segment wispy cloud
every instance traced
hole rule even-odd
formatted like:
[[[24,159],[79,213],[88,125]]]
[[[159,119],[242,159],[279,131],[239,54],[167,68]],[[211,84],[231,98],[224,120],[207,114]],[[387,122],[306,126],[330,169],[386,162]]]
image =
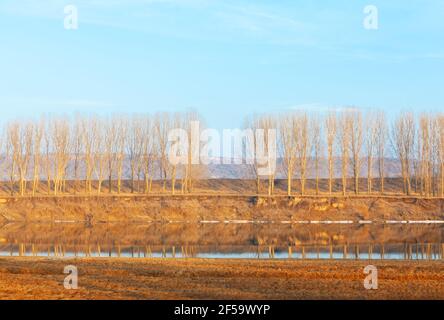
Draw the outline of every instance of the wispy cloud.
[[[314,25],[306,21],[303,21],[292,16],[264,6],[248,4],[238,5],[227,5],[220,8],[215,12],[216,21],[224,28],[236,34],[255,37],[255,38],[269,42],[282,44],[289,43],[296,44],[313,45],[313,40],[312,33],[316,29]]]
[[[79,24],[90,24],[104,27],[119,28],[135,31],[174,35],[187,38],[203,38],[217,40],[224,40],[242,37],[251,37],[265,41],[282,42],[288,41],[296,42],[303,38],[307,43],[307,31],[313,28],[313,26],[268,6],[241,1],[199,0],[49,0],[45,1],[35,0],[23,0],[19,3],[14,0],[3,0],[0,4],[0,14],[35,17],[53,19],[61,19],[64,15],[63,9],[65,5],[71,4],[79,6]],[[205,24],[205,28],[200,27]]]
[[[250,5],[246,5],[242,6],[239,5],[235,6],[226,6],[225,10],[217,12],[219,17],[223,17],[229,26],[244,28],[247,30],[258,31],[266,31],[267,29],[278,28],[283,28],[294,31],[302,31],[307,28],[307,24],[291,17],[279,14],[272,11],[272,10],[261,7]]]
[[[39,0],[22,0],[18,1],[14,0],[3,0],[0,4],[0,13],[44,17],[52,17],[62,15],[64,6],[69,5],[74,5],[89,10],[100,10],[126,8],[130,8],[134,7],[139,8],[144,8],[154,5],[185,6],[201,6],[207,4],[209,0],[47,0],[43,1]]]
[[[27,107],[31,106],[42,107],[57,107],[64,108],[62,107],[77,108],[85,108],[89,109],[94,108],[112,108],[117,107],[116,105],[105,101],[94,100],[88,99],[56,99],[36,97],[32,98],[13,98],[9,97],[0,99],[0,105],[7,106],[22,107],[20,106]]]

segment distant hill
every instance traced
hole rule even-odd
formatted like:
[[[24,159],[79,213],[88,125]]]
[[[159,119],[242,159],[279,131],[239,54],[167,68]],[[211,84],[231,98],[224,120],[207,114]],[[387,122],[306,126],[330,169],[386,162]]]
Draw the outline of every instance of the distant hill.
[[[208,178],[215,179],[255,179],[254,171],[251,165],[221,164],[210,164],[208,167]],[[385,160],[385,177],[390,178],[401,176],[399,161],[395,159],[387,158]],[[326,159],[322,159],[319,164],[319,178],[328,178],[328,164]],[[308,161],[307,175],[307,179],[314,178],[316,177],[314,158]],[[282,165],[282,159],[278,159],[276,179],[282,179],[287,177],[283,166]],[[335,177],[337,178],[341,177],[341,159],[336,157],[334,166],[335,170]],[[362,159],[361,173],[361,177],[366,177],[368,168],[366,159]],[[378,170],[378,164],[374,163],[372,171],[373,173],[373,177],[377,177],[379,175]],[[295,177],[299,177],[299,170],[296,166],[295,173]],[[351,165],[349,165],[349,175],[351,175],[352,171]]]
[[[222,158],[212,158],[213,164],[201,167],[199,177],[211,179],[255,179],[255,174],[252,166],[245,164],[234,164],[234,160],[229,164],[223,164]],[[392,178],[401,176],[399,161],[395,159],[385,158],[385,177]],[[0,180],[7,181],[10,179],[8,169],[10,165],[4,158],[0,161],[1,169],[1,176]],[[319,164],[320,169],[319,178],[328,178],[328,164],[326,159],[322,159]],[[286,178],[286,173],[284,169],[282,159],[277,160],[276,179],[282,179]],[[309,159],[307,171],[307,179],[315,178],[315,168],[314,159]],[[124,161],[123,179],[130,179],[131,175],[129,159]],[[335,178],[341,178],[341,159],[336,157],[334,166],[335,168]],[[68,179],[74,179],[74,164],[72,160],[68,165],[67,174]],[[367,160],[362,158],[361,177],[367,177]],[[42,180],[46,180],[46,168],[42,162],[40,175]],[[375,160],[373,167],[373,178],[378,177],[378,165]],[[82,178],[85,173],[85,168],[83,163],[80,164],[79,174]],[[159,163],[155,163],[155,179],[159,179],[158,168]],[[33,170],[32,160],[28,168],[28,176],[32,174]],[[299,174],[299,167],[297,166],[295,170],[294,178],[298,178]],[[352,168],[349,163],[349,176],[352,176]],[[177,178],[181,177],[180,168],[177,173]],[[105,174],[105,180],[108,174]],[[96,178],[94,173],[93,178]],[[141,178],[144,176],[141,173]]]

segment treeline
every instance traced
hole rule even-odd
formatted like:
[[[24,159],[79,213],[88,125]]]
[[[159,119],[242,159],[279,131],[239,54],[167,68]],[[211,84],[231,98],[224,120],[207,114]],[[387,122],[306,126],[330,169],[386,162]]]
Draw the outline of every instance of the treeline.
[[[316,195],[322,193],[333,194],[335,183],[340,180],[342,194],[346,195],[351,186],[355,195],[363,192],[359,182],[366,181],[365,194],[386,194],[385,183],[387,172],[386,159],[394,160],[400,169],[402,182],[398,193],[409,195],[416,194],[427,197],[434,196],[444,197],[444,114],[423,114],[417,117],[412,113],[404,113],[389,122],[383,112],[371,112],[363,113],[357,110],[347,111],[320,115],[303,112],[295,112],[276,115],[262,115],[249,118],[246,122],[246,127],[267,129],[278,128],[279,136],[277,145],[281,161],[280,171],[287,179],[287,194],[292,195],[294,190],[293,182],[297,176],[298,185],[296,192],[305,196],[309,166],[314,170],[315,191]],[[269,174],[268,179],[268,195],[274,194],[275,174]],[[327,166],[328,176],[326,185],[321,185],[321,166]],[[261,177],[257,176],[257,192],[260,193]],[[361,174],[364,164],[367,169],[365,174]],[[257,165],[253,171],[257,173]],[[339,177],[335,172],[340,172]],[[269,144],[265,140],[264,145]]]
[[[195,121],[202,123],[201,117],[195,112],[181,113],[160,113],[153,115],[119,115],[107,117],[94,116],[46,117],[31,121],[12,121],[5,124],[1,137],[1,175],[11,195],[35,195],[45,193],[56,195],[70,193],[122,193],[125,180],[129,180],[129,191],[133,193],[153,193],[153,180],[161,184],[161,191],[173,193],[192,193],[195,181],[206,178],[206,166],[193,163],[191,154],[193,149],[191,124]],[[399,168],[401,185],[398,194],[444,197],[444,114],[425,114],[418,116],[405,112],[389,122],[383,112],[370,112],[350,111],[337,113],[317,114],[302,112],[292,112],[274,115],[260,115],[249,117],[245,120],[245,128],[271,130],[275,128],[278,163],[277,171],[265,177],[258,174],[260,163],[247,164],[256,178],[256,193],[275,194],[275,181],[278,176],[286,176],[287,194],[333,194],[337,192],[334,186],[340,184],[341,193],[345,195],[352,189],[354,193],[386,194],[385,183],[387,175],[387,159],[396,162]],[[169,161],[168,154],[171,144],[168,140],[169,131],[180,127],[189,133],[188,163],[175,165]],[[315,184],[314,190],[307,190],[307,182],[310,178]],[[309,168],[314,168],[314,178],[309,175]],[[262,141],[266,148],[271,145],[271,141]],[[262,190],[263,181],[267,181],[267,190]],[[321,176],[323,171],[329,172],[327,177]],[[263,139],[270,139],[264,134]],[[363,175],[362,168],[367,169]]]
[[[171,129],[178,128],[189,130],[191,121],[199,121],[199,116],[193,112],[187,113],[161,113],[154,115],[117,115],[109,117],[90,116],[58,117],[43,117],[37,121],[13,121],[5,125],[1,147],[4,158],[0,165],[3,174],[9,182],[10,195],[36,195],[44,189],[48,194],[58,195],[65,193],[98,193],[111,192],[122,193],[124,179],[130,178],[130,193],[141,192],[148,193],[152,191],[153,180],[161,180],[165,191],[169,180],[172,194],[176,193],[177,177],[181,176],[180,187],[182,193],[192,192],[193,178],[201,176],[201,166],[197,165],[172,165],[168,160],[168,135]]]

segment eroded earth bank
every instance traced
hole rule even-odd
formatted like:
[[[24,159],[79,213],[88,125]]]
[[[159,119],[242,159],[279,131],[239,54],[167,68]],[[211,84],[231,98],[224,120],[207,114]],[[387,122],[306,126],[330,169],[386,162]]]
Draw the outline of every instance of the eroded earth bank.
[[[13,222],[146,222],[194,222],[217,221],[331,221],[371,221],[375,222],[402,221],[444,220],[444,199],[429,199],[394,197],[334,197],[330,198],[314,197],[307,197],[303,198],[280,196],[272,197],[209,195],[196,195],[178,196],[162,195],[152,196],[116,196],[82,197],[69,196],[63,197],[9,198],[0,198],[0,219]]]

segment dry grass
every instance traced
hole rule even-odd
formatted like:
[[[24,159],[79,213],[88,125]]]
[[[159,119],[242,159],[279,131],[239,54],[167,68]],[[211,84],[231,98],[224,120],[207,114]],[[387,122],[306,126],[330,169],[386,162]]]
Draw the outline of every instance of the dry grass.
[[[199,195],[229,195],[256,196],[257,192],[256,180],[246,179],[202,179],[193,181],[193,187],[192,194]],[[367,178],[359,178],[360,188],[360,196],[388,197],[405,196],[403,192],[403,182],[401,178],[385,178],[385,185],[384,194],[380,195],[380,183],[378,178],[373,178],[373,192],[369,195],[367,191]],[[151,193],[146,194],[144,188],[144,181],[134,181],[135,191],[131,192],[131,181],[123,179],[122,184],[121,196],[142,195],[163,195],[167,196],[171,195],[171,182],[168,180],[164,188],[163,182],[159,180],[153,181]],[[75,182],[70,180],[66,182],[64,191],[57,196],[95,196],[99,195],[97,191],[98,181],[92,181],[92,193],[85,192],[84,181]],[[287,179],[275,179],[274,196],[287,196]],[[311,197],[316,196],[315,187],[317,182],[313,179],[307,179],[306,183],[305,196]],[[108,181],[104,181],[102,186],[102,190],[99,196],[116,196],[116,181],[113,181],[112,192],[110,194]],[[48,192],[47,182],[41,180],[36,196],[40,197],[53,196],[53,191]],[[4,181],[0,183],[0,196],[4,198],[11,198],[11,185]],[[333,194],[330,196],[342,197],[342,179],[335,179],[333,185]],[[328,196],[328,179],[319,179],[319,186],[320,189],[319,196]],[[293,183],[292,194],[296,196],[300,195],[300,180],[294,179]],[[350,178],[347,187],[347,196],[351,197],[355,196],[353,179]],[[266,195],[268,191],[268,180],[264,179],[261,182],[260,194]],[[411,198],[425,198],[419,194],[419,187],[413,183]],[[176,195],[181,195],[181,183],[179,179],[176,185]],[[25,197],[29,197],[32,195],[31,184],[28,183]],[[14,187],[13,195],[19,199],[17,182]],[[439,197],[438,193],[435,197]]]
[[[305,261],[207,260],[200,259],[172,260],[148,259],[144,260],[112,259],[55,260],[40,258],[1,258],[0,263],[0,299],[7,299],[444,299],[444,261],[416,262],[395,261],[391,262],[371,262],[379,268],[379,289],[370,291],[363,288],[363,268],[370,262],[364,261]],[[63,267],[70,264],[77,265],[79,272],[79,290],[66,290],[63,286]]]

